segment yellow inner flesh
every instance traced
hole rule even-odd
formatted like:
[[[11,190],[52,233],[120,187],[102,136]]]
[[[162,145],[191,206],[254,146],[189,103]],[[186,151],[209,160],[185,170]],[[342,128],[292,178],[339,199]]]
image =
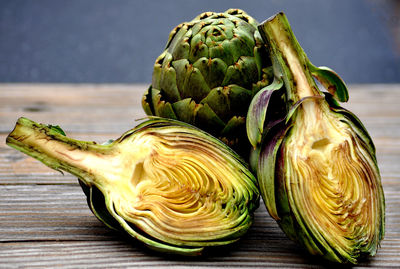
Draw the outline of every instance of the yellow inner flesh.
[[[152,236],[166,242],[187,245],[200,245],[205,242],[226,237],[251,224],[250,217],[247,207],[257,191],[252,179],[242,172],[243,166],[209,141],[200,139],[186,133],[175,133],[164,129],[164,133],[158,133],[145,132],[134,135],[132,139],[128,139],[116,147],[112,166],[103,166],[103,189],[108,191],[117,212],[126,220]]]
[[[380,212],[377,182],[379,182],[379,175],[370,156],[360,144],[356,135],[346,123],[340,121],[335,114],[329,111],[329,107],[325,101],[309,100],[303,103],[299,109],[292,135],[288,139],[285,150],[287,170],[286,183],[292,208],[300,223],[306,226],[318,241],[337,249],[342,255],[353,254],[373,243],[379,233]]]

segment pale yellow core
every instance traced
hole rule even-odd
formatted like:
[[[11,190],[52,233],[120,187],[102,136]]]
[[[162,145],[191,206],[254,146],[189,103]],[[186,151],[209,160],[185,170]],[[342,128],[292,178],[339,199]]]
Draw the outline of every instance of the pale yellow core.
[[[101,160],[88,158],[88,162],[96,162],[100,165],[97,172],[103,175],[101,184],[110,195],[117,213],[140,229],[163,241],[176,244],[201,245],[198,241],[208,241],[226,237],[251,224],[247,203],[251,201],[257,191],[252,179],[242,172],[243,167],[231,156],[221,152],[219,148],[210,144],[208,140],[203,140],[184,133],[174,133],[166,130],[165,133],[158,133],[144,132],[124,141],[115,148],[115,154],[101,166]]]
[[[336,115],[329,111],[328,104],[324,101],[312,99],[304,102],[299,109],[295,124],[285,149],[285,155],[287,156],[286,185],[289,194],[289,198],[299,222],[305,225],[319,242],[334,248],[342,254],[352,253],[373,243],[379,233],[378,229],[380,220],[378,189],[379,175],[370,156],[359,143],[359,139],[346,123],[342,122]]]

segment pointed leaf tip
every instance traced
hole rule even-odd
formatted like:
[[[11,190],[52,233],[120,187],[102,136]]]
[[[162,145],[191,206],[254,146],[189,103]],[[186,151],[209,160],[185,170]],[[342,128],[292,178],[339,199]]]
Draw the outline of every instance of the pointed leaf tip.
[[[261,141],[264,129],[264,124],[266,117],[268,106],[273,93],[275,90],[279,90],[283,84],[283,80],[275,79],[269,86],[265,87],[258,92],[254,97],[251,102],[249,108],[246,121],[246,126],[248,138],[254,149]]]
[[[63,130],[59,125],[48,125],[48,128],[64,136],[66,136],[66,134]]]
[[[309,67],[312,74],[326,89],[329,93],[333,95],[335,99],[341,102],[347,102],[349,97],[347,87],[344,82],[336,72],[329,68],[324,66],[318,67],[314,66],[311,62],[308,62]]]

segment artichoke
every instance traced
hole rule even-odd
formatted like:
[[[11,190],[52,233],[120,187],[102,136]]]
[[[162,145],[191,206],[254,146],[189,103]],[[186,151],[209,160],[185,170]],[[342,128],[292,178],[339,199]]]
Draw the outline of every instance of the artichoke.
[[[20,118],[6,140],[7,144],[39,160],[53,169],[66,171],[78,177],[88,200],[88,205],[97,218],[111,228],[123,231],[153,249],[164,252],[186,255],[196,255],[201,253],[204,247],[225,245],[237,241],[248,229],[252,223],[253,213],[258,205],[258,191],[255,179],[238,156],[223,143],[206,133],[186,124],[171,120],[154,118],[144,122],[112,142],[104,145],[67,138],[59,127],[39,124],[25,118]]]
[[[251,147],[246,136],[245,119],[250,102],[255,93],[271,82],[272,70],[267,51],[263,44],[257,28],[257,22],[243,11],[236,9],[230,9],[223,13],[206,12],[196,17],[190,22],[179,24],[170,34],[165,50],[156,60],[153,72],[152,83],[143,97],[142,105],[147,115],[151,115],[180,120],[196,126],[215,136],[244,156],[248,153]]]
[[[256,95],[252,101],[246,123],[249,138],[255,149],[253,158],[262,196],[269,213],[278,223],[289,238],[297,242],[312,254],[320,255],[329,260],[342,263],[356,263],[366,256],[373,256],[384,236],[385,214],[385,201],[373,141],[359,119],[351,112],[341,107],[338,102],[348,101],[348,93],[345,84],[335,72],[326,67],[316,67],[311,64],[292,32],[286,17],[282,12],[269,19],[259,26],[259,31],[270,49],[270,57],[273,64],[274,82]],[[322,92],[317,86],[313,78],[314,76],[329,92]]]

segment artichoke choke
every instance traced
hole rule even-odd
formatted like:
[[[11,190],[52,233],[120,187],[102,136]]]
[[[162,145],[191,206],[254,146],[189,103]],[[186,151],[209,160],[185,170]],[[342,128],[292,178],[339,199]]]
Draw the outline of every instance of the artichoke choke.
[[[385,212],[384,196],[373,142],[360,120],[351,112],[339,106],[338,101],[347,101],[348,97],[346,86],[337,74],[327,67],[316,67],[311,64],[292,32],[286,17],[282,12],[269,19],[259,26],[260,34],[269,47],[274,74],[274,82],[259,92],[252,101],[247,118],[247,128],[248,136],[255,149],[256,162],[252,164],[256,169],[262,197],[269,212],[289,238],[297,242],[312,254],[319,255],[329,260],[342,263],[356,263],[365,256],[373,256],[384,236]],[[322,92],[317,86],[314,76],[329,92]]]
[[[96,216],[109,227],[118,230],[124,231],[154,250],[185,255],[196,255],[201,253],[204,247],[224,245],[237,241],[249,228],[252,223],[253,212],[258,206],[259,195],[255,179],[239,156],[223,143],[210,135],[190,125],[171,120],[154,118],[144,122],[109,144],[100,145],[93,142],[78,141],[67,137],[59,127],[42,125],[21,117],[6,140],[7,144],[39,160],[53,169],[66,171],[78,177],[87,198],[89,207]]]
[[[245,119],[250,102],[255,93],[271,82],[272,70],[267,51],[257,29],[257,22],[242,10],[230,9],[223,13],[207,12],[199,15],[190,22],[180,24],[171,32],[164,52],[156,59],[151,85],[144,95],[142,104],[147,115],[151,115],[180,120],[196,126],[217,137],[243,156],[247,155],[251,148],[246,136]]]

